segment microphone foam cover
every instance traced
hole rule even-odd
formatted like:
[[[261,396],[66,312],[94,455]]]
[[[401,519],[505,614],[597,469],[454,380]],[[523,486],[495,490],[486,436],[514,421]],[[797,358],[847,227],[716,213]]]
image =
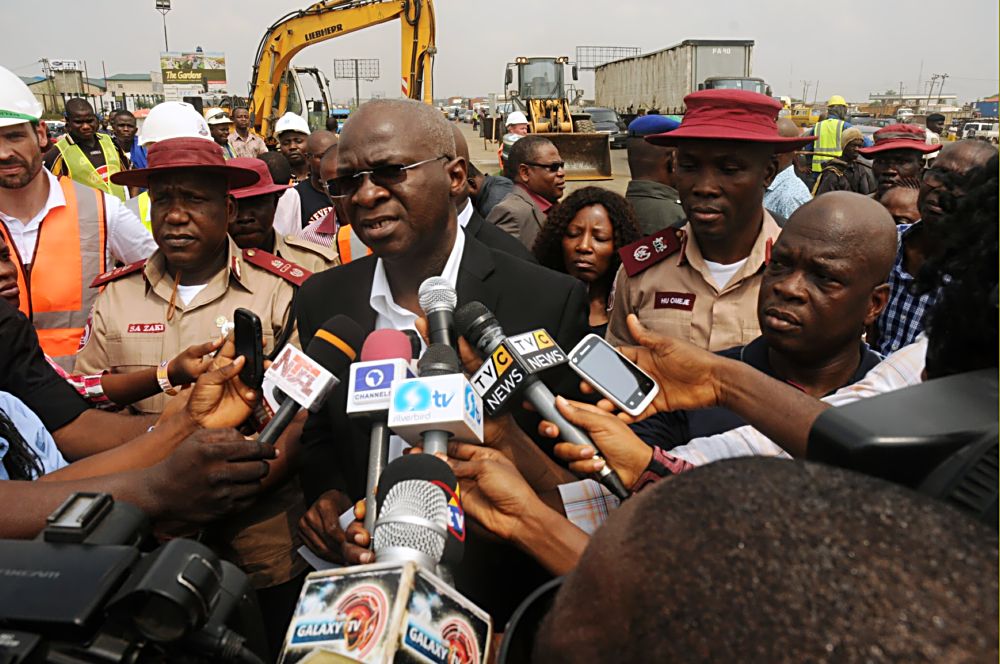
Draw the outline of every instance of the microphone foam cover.
[[[399,457],[388,464],[379,479],[377,491],[377,505],[384,505],[387,493],[396,484],[405,480],[417,479],[432,482],[438,482],[450,488],[453,493],[457,485],[457,480],[449,465],[441,459],[429,454],[410,454]]]
[[[465,304],[457,309],[454,314],[454,320],[457,331],[469,341],[469,335],[474,328],[480,326],[485,319],[494,319],[492,312],[484,305],[476,300]]]
[[[364,338],[364,332],[358,324],[347,316],[340,314],[327,320],[315,334],[305,350],[307,355],[316,361],[333,374],[339,376],[344,373],[352,362],[356,360]]]
[[[457,303],[457,295],[455,290],[447,279],[439,276],[427,278],[420,286],[418,292],[419,304],[425,313],[441,310],[453,311]]]
[[[457,353],[451,346],[441,343],[434,343],[429,345],[427,350],[417,363],[417,374],[422,377],[461,373],[461,364]]]
[[[413,358],[411,342],[407,335],[400,331],[393,329],[374,330],[365,340],[361,350],[360,361],[372,361],[398,359],[409,361]]]

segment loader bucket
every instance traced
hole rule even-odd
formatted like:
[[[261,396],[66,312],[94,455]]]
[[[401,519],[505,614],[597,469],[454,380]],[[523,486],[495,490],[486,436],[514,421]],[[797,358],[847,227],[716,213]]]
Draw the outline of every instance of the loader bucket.
[[[612,179],[612,168],[609,135],[600,133],[540,133],[553,142],[565,164],[565,180],[570,181],[603,180]]]

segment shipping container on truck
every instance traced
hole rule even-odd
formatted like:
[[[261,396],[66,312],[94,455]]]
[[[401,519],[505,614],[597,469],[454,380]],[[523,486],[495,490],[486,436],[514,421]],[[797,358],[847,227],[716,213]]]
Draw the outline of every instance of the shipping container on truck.
[[[651,53],[614,61],[598,66],[595,71],[595,105],[613,108],[623,116],[635,116],[641,109],[667,114],[683,113],[683,98],[709,79],[724,77],[717,87],[741,87],[763,92],[766,85],[758,79],[751,79],[751,57],[755,40],[707,40],[694,39]]]

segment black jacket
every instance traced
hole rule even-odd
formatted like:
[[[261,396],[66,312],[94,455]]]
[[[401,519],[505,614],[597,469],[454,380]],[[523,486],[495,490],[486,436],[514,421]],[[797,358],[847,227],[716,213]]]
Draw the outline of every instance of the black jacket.
[[[465,228],[466,235],[475,238],[492,249],[496,249],[533,263],[538,263],[531,252],[519,241],[501,229],[490,223],[486,223],[484,218],[473,208],[472,214]]]
[[[587,332],[587,298],[583,284],[569,276],[529,263],[487,246],[467,233],[456,289],[459,306],[477,299],[494,313],[508,335],[544,327],[566,352]],[[366,425],[346,418],[346,380],[333,391],[322,410],[309,416],[302,437],[303,449],[300,476],[308,503],[329,489],[340,489],[354,501],[364,498],[370,430]],[[464,561],[453,570],[458,590],[493,616],[495,624],[503,625],[523,598],[550,576],[542,568],[519,551],[471,527],[467,529]],[[368,256],[314,275],[298,291],[296,308],[302,347],[306,347],[319,327],[332,316],[343,313],[356,321],[367,334],[375,329],[376,315],[368,303],[377,258]],[[559,383],[553,390],[571,394],[578,381],[569,370],[545,377],[547,384]],[[535,432],[538,419],[523,410],[515,415],[526,431]]]

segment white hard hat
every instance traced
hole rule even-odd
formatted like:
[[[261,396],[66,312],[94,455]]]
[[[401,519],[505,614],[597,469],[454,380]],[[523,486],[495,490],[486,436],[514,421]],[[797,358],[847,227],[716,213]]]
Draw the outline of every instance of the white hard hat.
[[[205,111],[205,117],[208,125],[227,124],[233,123],[233,121],[222,108],[214,107]]]
[[[200,138],[212,141],[211,135],[206,121],[190,103],[172,101],[158,104],[152,108],[143,123],[139,133],[139,144],[144,147],[155,142],[176,138]]]
[[[0,127],[9,126],[29,122],[37,122],[41,117],[43,110],[41,105],[24,82],[18,76],[0,65]]]
[[[512,111],[507,117],[505,122],[505,126],[510,127],[508,126],[519,124],[528,124],[528,120],[523,112],[519,111]]]
[[[307,135],[311,133],[308,124],[301,116],[289,111],[284,114],[276,123],[275,128],[275,135],[278,136],[287,131],[293,131],[302,133]]]

